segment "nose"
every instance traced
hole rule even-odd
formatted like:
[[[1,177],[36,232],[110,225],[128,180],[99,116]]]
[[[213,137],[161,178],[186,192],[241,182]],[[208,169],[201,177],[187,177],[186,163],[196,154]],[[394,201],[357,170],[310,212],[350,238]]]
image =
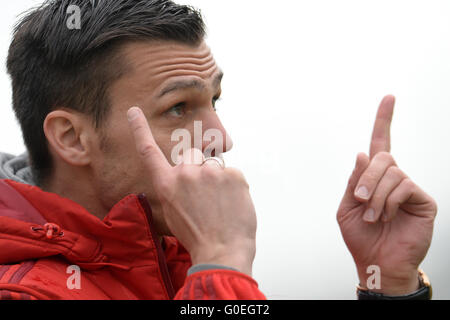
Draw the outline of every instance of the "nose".
[[[207,117],[202,121],[203,129],[203,137],[202,150],[205,155],[216,156],[227,152],[231,150],[233,146],[233,142],[232,139],[224,127],[219,118],[215,112],[213,112]]]

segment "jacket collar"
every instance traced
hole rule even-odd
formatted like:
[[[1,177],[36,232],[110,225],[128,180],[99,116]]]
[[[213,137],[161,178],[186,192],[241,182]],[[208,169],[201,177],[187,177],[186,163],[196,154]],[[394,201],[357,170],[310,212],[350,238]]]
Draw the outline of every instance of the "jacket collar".
[[[130,195],[126,197],[114,206],[106,217],[102,220],[91,214],[79,204],[53,193],[44,192],[37,187],[3,179],[0,184],[2,197],[0,202],[7,202],[10,208],[9,212],[21,213],[20,221],[14,225],[18,228],[27,228],[34,245],[44,249],[42,253],[32,251],[34,255],[44,254],[62,254],[71,262],[86,268],[96,269],[108,265],[124,269],[152,264],[157,264],[158,246],[156,236],[151,225],[152,218],[150,206],[144,196]],[[178,242],[174,238],[164,237],[164,248],[174,256],[181,252],[183,260],[190,261],[189,255],[184,250],[180,250]],[[43,226],[44,222],[51,223],[61,228],[53,237],[49,239]],[[17,191],[15,198],[10,200],[6,199],[8,187]],[[9,190],[10,197],[14,194]]]

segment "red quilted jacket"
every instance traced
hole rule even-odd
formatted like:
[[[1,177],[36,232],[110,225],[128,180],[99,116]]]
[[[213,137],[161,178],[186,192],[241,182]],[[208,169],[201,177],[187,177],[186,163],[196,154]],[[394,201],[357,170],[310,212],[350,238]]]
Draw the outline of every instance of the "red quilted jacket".
[[[152,226],[151,208],[144,196],[130,195],[117,203],[102,221],[74,202],[32,186],[8,180],[0,180],[0,299],[161,299],[265,299],[264,295],[259,291],[257,283],[250,277],[237,271],[218,269],[197,272],[187,277],[187,271],[191,266],[190,256],[175,238],[164,236],[162,244],[158,241]]]

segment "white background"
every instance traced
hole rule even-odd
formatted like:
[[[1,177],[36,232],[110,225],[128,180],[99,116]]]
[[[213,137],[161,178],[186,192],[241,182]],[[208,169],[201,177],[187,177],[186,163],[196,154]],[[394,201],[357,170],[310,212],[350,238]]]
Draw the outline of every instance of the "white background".
[[[259,225],[257,241],[258,251],[254,266],[254,276],[265,294],[272,299],[355,299],[356,273],[352,258],[343,241],[335,217],[336,211],[358,152],[368,150],[373,122],[379,102],[385,94],[395,94],[397,101],[392,131],[392,152],[400,167],[419,185],[437,200],[439,207],[432,246],[422,266],[431,278],[435,299],[450,299],[450,218],[448,214],[450,209],[450,128],[450,1],[446,0],[313,0],[306,1],[226,0],[183,0],[203,10],[209,31],[208,42],[219,64],[225,71],[223,100],[218,105],[220,114],[235,143],[234,149],[227,157],[227,163],[243,170],[251,186],[253,198],[257,208]],[[2,64],[0,75],[0,150],[18,154],[25,150],[21,138],[20,130],[11,110],[11,89],[4,65],[14,23],[18,14],[42,1],[39,0],[3,1],[0,16],[0,60]]]

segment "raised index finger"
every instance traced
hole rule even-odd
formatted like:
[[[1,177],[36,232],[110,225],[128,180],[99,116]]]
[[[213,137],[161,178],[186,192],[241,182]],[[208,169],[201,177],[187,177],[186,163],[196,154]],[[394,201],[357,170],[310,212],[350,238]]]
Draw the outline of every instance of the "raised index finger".
[[[155,141],[148,123],[141,109],[137,107],[133,107],[129,109],[128,114],[127,113],[130,128],[134,138],[137,150],[150,174],[152,179],[158,179],[167,174],[172,167],[171,166],[158,146]]]
[[[376,119],[375,124],[373,130],[370,149],[370,159],[372,159],[377,153],[382,152],[390,152],[391,147],[390,134],[390,128],[392,120],[395,101],[395,97],[391,95],[387,95],[381,102],[378,110]]]

